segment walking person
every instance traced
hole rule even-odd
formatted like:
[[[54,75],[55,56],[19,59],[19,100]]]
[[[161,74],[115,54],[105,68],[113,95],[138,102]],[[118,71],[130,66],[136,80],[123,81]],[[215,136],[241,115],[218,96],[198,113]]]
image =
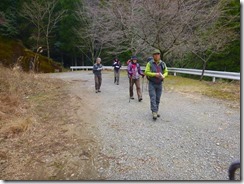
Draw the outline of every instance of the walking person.
[[[97,58],[96,61],[97,62],[93,65],[93,69],[95,84],[95,92],[97,93],[102,91],[100,89],[102,81],[102,76],[101,71],[103,68],[102,64],[101,63],[101,58]]]
[[[146,74],[148,81],[149,79],[149,92],[151,109],[154,121],[155,120],[160,116],[158,113],[160,100],[162,92],[163,87],[163,83],[164,79],[168,74],[168,70],[166,65],[161,59],[160,51],[157,49],[155,49],[152,54],[153,55],[153,59],[152,59],[147,63],[145,71],[145,76]]]
[[[144,73],[143,73],[139,64],[140,63],[137,63],[138,60],[136,56],[132,56],[131,61],[128,65],[127,69],[129,80],[129,85],[130,85],[129,89],[130,99],[134,99],[133,92],[133,87],[134,83],[136,85],[136,89],[138,98],[138,101],[141,102],[142,100],[142,95],[140,85],[140,74],[143,78],[144,77]]]
[[[114,83],[118,82],[117,83],[118,86],[119,84],[120,73],[121,63],[120,62],[116,57],[113,61],[113,65],[112,65],[114,68]]]

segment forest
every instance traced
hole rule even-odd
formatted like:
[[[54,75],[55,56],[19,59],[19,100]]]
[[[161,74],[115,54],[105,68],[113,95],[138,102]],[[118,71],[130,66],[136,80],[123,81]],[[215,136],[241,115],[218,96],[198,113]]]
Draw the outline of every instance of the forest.
[[[0,63],[15,63],[20,58],[15,48],[13,52],[17,57],[6,56],[7,44],[15,41],[27,49],[23,52],[30,51],[55,62],[62,66],[68,68],[69,66],[92,65],[95,61],[96,57],[101,57],[103,65],[112,65],[112,60],[116,57],[125,65],[127,60],[133,55],[137,56],[141,65],[145,65],[149,56],[151,56],[151,51],[156,48],[161,51],[161,57],[169,67],[190,68],[237,72],[240,72],[240,1],[234,0],[91,0],[0,0],[0,41],[6,45],[0,45]]]

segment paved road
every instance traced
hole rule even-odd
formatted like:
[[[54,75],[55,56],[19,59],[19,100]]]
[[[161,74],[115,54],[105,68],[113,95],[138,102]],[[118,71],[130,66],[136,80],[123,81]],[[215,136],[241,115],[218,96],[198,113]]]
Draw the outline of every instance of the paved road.
[[[94,164],[100,177],[93,179],[120,180],[228,180],[228,175],[227,170],[231,162],[240,159],[240,110],[229,107],[225,102],[202,96],[197,96],[193,94],[182,94],[170,91],[164,91],[161,101],[159,114],[160,112],[161,116],[156,122],[152,120],[150,109],[148,93],[146,89],[146,79],[143,88],[143,101],[138,103],[137,99],[129,101],[128,94],[128,80],[125,74],[121,77],[120,86],[113,83],[113,72],[103,72],[102,92],[96,94],[94,88],[93,74],[89,71],[78,71],[56,74],[52,74],[53,77],[62,79],[70,82],[70,92],[76,95],[87,102],[87,106],[91,109],[90,116],[93,116],[94,122],[91,122],[94,132],[94,136],[100,147],[98,152],[94,160]]]

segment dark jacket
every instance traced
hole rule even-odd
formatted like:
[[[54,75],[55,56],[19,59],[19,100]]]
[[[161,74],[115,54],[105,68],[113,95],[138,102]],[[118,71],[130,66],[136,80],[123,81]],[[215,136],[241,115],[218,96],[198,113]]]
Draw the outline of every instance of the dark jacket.
[[[117,71],[121,68],[121,64],[119,60],[117,59],[116,59],[113,61],[113,65],[111,66],[113,66],[115,71]]]
[[[93,66],[93,71],[94,75],[99,76],[101,76],[101,71],[103,66],[104,65],[95,63]]]
[[[158,78],[156,77],[156,73],[160,73],[164,75],[166,77],[168,74],[168,70],[166,64],[162,61],[160,59],[159,63],[157,63],[153,60],[151,60],[147,63],[145,71],[145,75],[146,75],[148,80],[151,82],[155,83],[156,84],[160,84],[164,81],[163,80],[162,78]]]

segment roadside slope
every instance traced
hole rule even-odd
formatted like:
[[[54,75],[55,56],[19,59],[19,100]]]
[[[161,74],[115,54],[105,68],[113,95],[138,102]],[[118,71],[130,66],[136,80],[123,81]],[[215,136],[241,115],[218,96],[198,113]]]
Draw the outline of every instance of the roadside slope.
[[[16,109],[12,105],[7,112],[6,107],[1,105],[5,113],[1,116],[0,123],[0,129],[1,133],[0,140],[1,144],[0,149],[0,156],[1,160],[0,167],[0,178],[4,180],[71,180],[78,179],[82,180],[99,179],[99,175],[97,173],[97,169],[93,161],[99,147],[94,136],[97,130],[89,128],[93,126],[95,116],[89,116],[91,110],[88,102],[71,91],[76,91],[71,87],[76,87],[77,81],[65,81],[47,78],[42,75],[36,75],[20,73],[15,73],[9,83],[6,79],[6,86],[10,84],[15,80],[21,90],[24,91],[23,93],[16,89],[11,92],[8,99],[2,98],[6,104],[10,105],[10,98],[15,103]],[[86,90],[84,89],[81,91],[86,95]],[[17,96],[17,100],[11,96]],[[86,81],[79,81],[80,84]],[[12,75],[5,73],[11,77]],[[18,77],[21,79],[19,82]],[[9,70],[8,72],[14,72]]]

